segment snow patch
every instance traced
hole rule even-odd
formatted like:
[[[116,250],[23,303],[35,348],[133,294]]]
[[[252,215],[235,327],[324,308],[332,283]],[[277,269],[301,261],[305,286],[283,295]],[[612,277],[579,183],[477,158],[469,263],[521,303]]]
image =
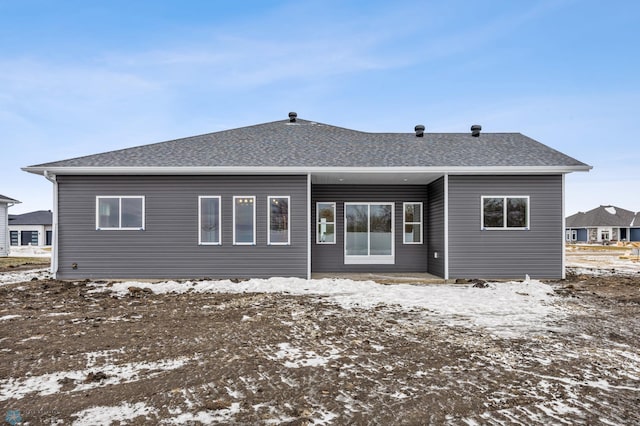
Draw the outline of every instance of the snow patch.
[[[184,413],[172,418],[163,420],[161,424],[175,424],[179,425],[188,424],[204,424],[229,423],[233,417],[240,412],[240,403],[235,402],[232,403],[230,408],[226,409],[218,410],[214,412],[208,411],[200,411],[194,414],[192,413]]]
[[[41,280],[52,279],[51,274],[49,268],[40,269],[25,271],[10,272],[0,273],[0,286],[5,285],[18,283],[30,281],[34,279]]]
[[[37,246],[28,245],[26,246],[11,246],[9,257],[32,257],[47,258],[51,258],[52,250],[51,248],[45,248]]]
[[[606,212],[612,215],[614,215],[616,214],[616,210],[615,207],[611,206],[607,206],[606,208],[605,206],[605,211],[608,211]]]
[[[331,359],[335,359],[338,355],[338,351],[334,349],[330,350],[329,356],[322,356],[313,351],[303,351],[299,348],[294,347],[285,342],[278,345],[280,350],[275,353],[274,356],[268,356],[266,357],[272,360],[285,360],[284,364],[286,368],[314,367],[325,366]]]
[[[13,319],[21,317],[21,315],[13,314],[9,314],[11,315],[7,315],[0,317],[0,321],[10,320]]]
[[[106,386],[133,382],[144,378],[150,378],[160,375],[164,371],[177,369],[187,364],[190,358],[179,358],[171,360],[162,360],[154,362],[134,362],[121,365],[108,365],[101,366],[99,371],[106,375],[105,379],[98,381],[86,381],[87,377],[94,369],[63,371],[21,378],[0,379],[0,401],[12,398],[20,399],[31,393],[36,393],[40,395],[50,395],[60,392],[65,382],[70,382],[76,386],[66,393],[81,391]]]
[[[158,411],[154,408],[148,406],[143,402],[132,404],[125,402],[118,406],[107,406],[93,407],[70,415],[78,418],[71,424],[74,426],[90,426],[100,424],[111,424],[116,421],[122,422],[133,419],[140,416],[147,416],[150,414],[154,414]]]
[[[227,280],[209,281],[188,281],[184,282],[168,281],[153,283],[131,281],[116,283],[110,288],[104,284],[90,283],[93,292],[111,291],[120,296],[128,295],[131,286],[151,289],[156,294],[196,292],[237,293],[280,293],[293,295],[322,296],[323,300],[335,303],[346,309],[357,308],[372,308],[378,306],[398,306],[405,309],[422,309],[432,319],[442,321],[449,325],[472,327],[484,327],[499,335],[506,337],[518,335],[520,331],[547,329],[546,322],[560,319],[565,316],[564,310],[553,303],[555,299],[552,287],[537,280],[528,280],[521,282],[489,283],[489,288],[476,288],[471,285],[449,284],[416,285],[408,284],[383,285],[370,281],[357,281],[345,279],[329,279],[309,280],[277,277],[268,279],[253,279],[238,283]]]

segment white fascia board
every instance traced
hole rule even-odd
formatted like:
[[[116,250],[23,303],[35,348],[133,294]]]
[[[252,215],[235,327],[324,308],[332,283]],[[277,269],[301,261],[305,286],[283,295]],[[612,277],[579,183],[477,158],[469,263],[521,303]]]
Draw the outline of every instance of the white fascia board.
[[[0,199],[0,203],[4,203],[12,205],[19,204],[21,204],[21,201],[16,200],[8,198],[9,199],[1,198]]]
[[[42,175],[46,172],[51,175],[170,175],[196,175],[287,174],[340,173],[346,174],[371,173],[389,174],[400,173],[428,173],[469,174],[548,174],[568,173],[579,171],[589,171],[593,166],[585,165],[581,166],[499,166],[493,167],[471,166],[443,167],[304,167],[300,166],[292,167],[285,166],[253,167],[249,166],[245,167],[228,166],[214,167],[23,167],[23,171]]]

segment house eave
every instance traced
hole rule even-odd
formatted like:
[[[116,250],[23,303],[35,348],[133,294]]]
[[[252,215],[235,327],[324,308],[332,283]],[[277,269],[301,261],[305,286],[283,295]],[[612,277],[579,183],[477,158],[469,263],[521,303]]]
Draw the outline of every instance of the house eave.
[[[319,174],[419,174],[427,173],[432,174],[466,175],[475,174],[501,174],[508,175],[515,174],[519,175],[536,174],[562,174],[583,171],[588,171],[593,167],[588,165],[575,165],[573,166],[461,166],[447,167],[443,166],[433,167],[322,167],[282,166],[255,167],[249,166],[238,167],[234,166],[206,167],[58,167],[34,166],[21,168],[27,172],[42,175],[48,174],[59,175],[258,175],[296,175]]]

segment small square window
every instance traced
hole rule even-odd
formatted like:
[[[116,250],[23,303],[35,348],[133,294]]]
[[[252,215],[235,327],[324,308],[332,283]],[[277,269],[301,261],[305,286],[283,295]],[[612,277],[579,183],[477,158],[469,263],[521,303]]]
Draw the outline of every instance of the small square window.
[[[482,230],[508,229],[529,230],[529,196],[482,196],[481,206],[482,226]]]
[[[96,230],[143,230],[145,226],[144,196],[96,196]]]

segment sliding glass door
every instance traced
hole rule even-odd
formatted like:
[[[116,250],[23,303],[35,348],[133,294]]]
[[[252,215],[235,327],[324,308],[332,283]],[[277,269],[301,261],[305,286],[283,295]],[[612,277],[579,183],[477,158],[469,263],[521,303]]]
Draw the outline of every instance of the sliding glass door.
[[[345,203],[345,252],[344,260],[345,264],[394,264],[394,203]]]

